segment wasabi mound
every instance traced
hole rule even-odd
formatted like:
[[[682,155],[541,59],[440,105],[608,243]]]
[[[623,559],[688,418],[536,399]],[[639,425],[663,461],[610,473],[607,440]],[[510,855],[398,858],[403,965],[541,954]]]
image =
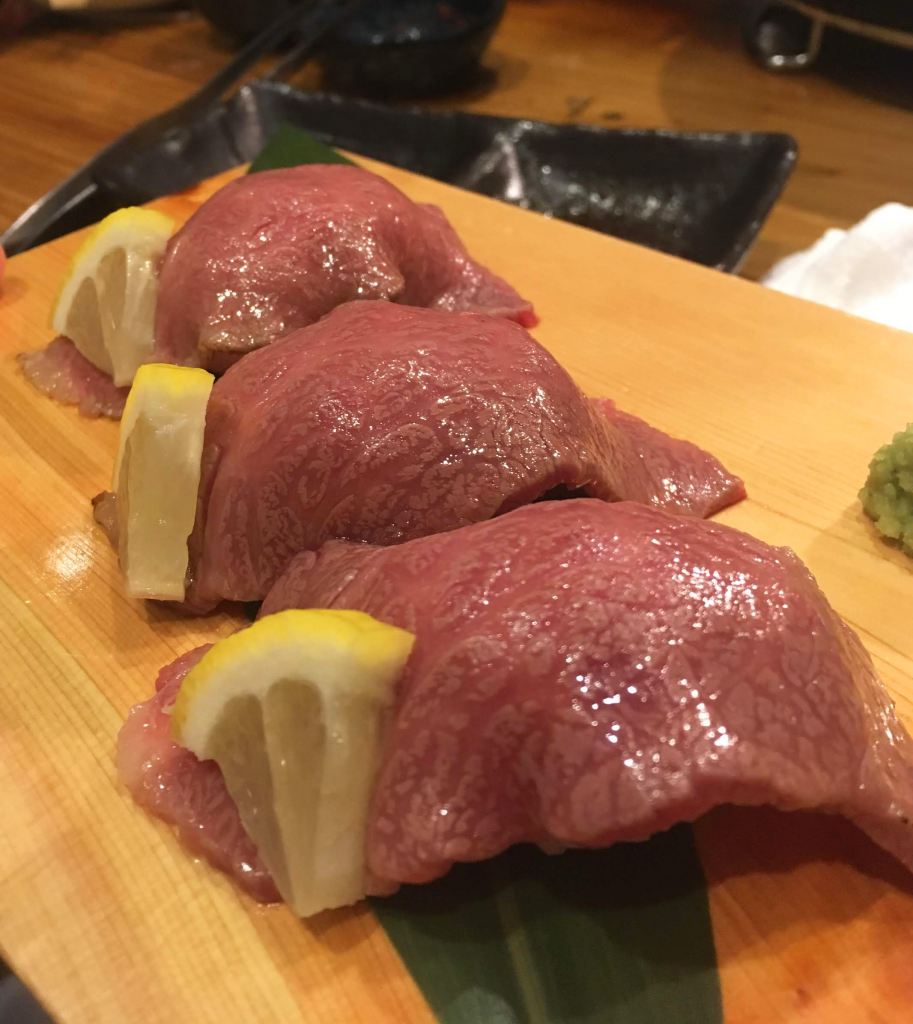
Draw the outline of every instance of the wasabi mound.
[[[913,556],[913,424],[908,424],[905,430],[895,434],[892,441],[878,449],[870,463],[868,479],[859,496],[865,511],[875,522],[877,529],[884,535],[899,542],[906,554]]]

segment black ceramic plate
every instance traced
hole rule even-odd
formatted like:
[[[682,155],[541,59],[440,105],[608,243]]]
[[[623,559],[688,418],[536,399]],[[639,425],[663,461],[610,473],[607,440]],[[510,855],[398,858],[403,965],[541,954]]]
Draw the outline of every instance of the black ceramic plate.
[[[319,93],[301,93],[285,85],[257,83],[242,101],[244,113],[236,112],[245,159],[253,157],[281,123],[293,123],[328,143],[530,209],[720,269],[734,270],[751,245],[793,166],[798,148],[791,136],[769,133],[687,133],[564,125],[453,112],[438,113],[392,107]]]
[[[481,193],[716,268],[734,271],[747,251],[796,161],[796,143],[787,135],[767,133],[687,133],[561,125],[456,112],[437,113],[295,90],[285,84],[257,81],[243,88],[223,106],[122,166],[56,219],[50,229],[33,235],[26,220],[17,224],[12,253],[94,222],[115,209],[190,187],[200,180],[254,158],[279,126],[288,123],[307,130],[325,142]]]

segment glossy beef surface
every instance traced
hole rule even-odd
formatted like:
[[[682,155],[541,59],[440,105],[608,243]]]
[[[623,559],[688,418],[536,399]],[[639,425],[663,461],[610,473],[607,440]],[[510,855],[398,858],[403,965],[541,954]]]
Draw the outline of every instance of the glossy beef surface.
[[[418,639],[401,685],[372,804],[368,845],[370,867],[378,877],[401,882],[424,882],[445,873],[453,861],[487,859],[517,841],[591,847],[644,838],[723,803],[770,804],[783,809],[816,808],[845,814],[913,869],[913,745],[858,638],[837,616],[798,557],[730,528],[629,503],[608,504],[582,499],[533,505],[464,530],[380,550],[335,543],[295,560],[262,607],[261,615],[293,606],[355,608],[414,632]]]
[[[585,397],[564,369],[521,326],[480,314],[450,314],[374,301],[340,306],[320,322],[246,358],[215,383],[209,405],[198,511],[191,546],[190,608],[206,611],[220,600],[261,600],[292,556],[336,538],[388,545],[478,522],[534,500],[553,489],[580,490],[604,500],[632,500],[703,516],[744,497],[744,486],[707,453],[613,409],[609,419]]]
[[[370,813],[368,847],[372,891],[388,891],[399,882],[425,882],[445,872],[454,861],[487,859],[513,843],[531,840],[552,851],[563,846],[597,847],[643,838],[722,803],[817,809],[844,814],[913,870],[913,744],[856,635],[838,618],[797,556],[719,524],[673,516],[644,506],[581,499],[533,505],[462,530],[385,549],[337,541],[297,557],[264,603],[261,615],[292,607],[355,608],[415,632],[418,641],[399,685]],[[132,710],[119,741],[121,776],[142,805],[177,825],[183,839],[263,899],[275,896],[213,762],[201,762],[171,742],[167,710],[200,648],[162,670],[155,697]]]
[[[472,259],[439,208],[415,203],[381,177],[358,167],[334,164],[265,171],[231,181],[208,200],[172,238],[162,265],[155,334],[157,360],[222,369],[245,352],[268,344],[314,322],[339,305],[356,299],[381,299],[446,311],[473,310],[511,318],[529,327],[537,322],[531,306],[505,281]]]

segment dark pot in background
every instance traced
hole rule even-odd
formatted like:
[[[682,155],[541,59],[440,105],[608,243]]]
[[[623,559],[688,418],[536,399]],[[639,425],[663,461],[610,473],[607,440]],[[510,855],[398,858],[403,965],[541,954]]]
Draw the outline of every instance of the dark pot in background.
[[[374,96],[419,97],[460,85],[475,68],[504,15],[505,0],[367,0],[361,8],[326,38],[315,55],[334,89]],[[289,0],[270,0],[256,5],[240,0],[196,0],[196,7],[219,29],[242,41],[253,36],[289,6]]]
[[[265,28],[290,6],[289,0],[260,0],[256,4],[239,0],[195,0],[194,6],[220,31],[242,42],[249,40]]]
[[[743,25],[743,34],[746,46],[754,57],[767,69],[777,71],[791,71],[802,70],[812,65],[818,56],[825,29],[832,28],[889,45],[913,50],[913,5],[902,0],[801,0],[766,0],[750,4]]]
[[[448,0],[436,3],[425,0],[369,0],[359,14],[342,25],[327,40],[317,56],[330,82],[338,90],[375,95],[426,95],[460,85],[476,67],[503,17],[505,7],[504,0]]]

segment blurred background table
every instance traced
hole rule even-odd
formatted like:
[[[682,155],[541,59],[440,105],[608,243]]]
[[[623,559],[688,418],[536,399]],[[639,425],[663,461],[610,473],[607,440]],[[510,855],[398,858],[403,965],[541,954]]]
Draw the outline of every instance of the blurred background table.
[[[913,81],[910,55],[879,46],[833,39],[813,72],[780,77],[755,67],[740,43],[738,3],[713,0],[510,0],[506,17],[485,58],[475,86],[424,105],[503,115],[621,127],[778,130],[794,134],[801,149],[798,167],[741,272],[757,278],[779,257],[811,243],[829,226],[847,226],[886,200],[913,203]],[[134,123],[179,101],[216,71],[230,56],[231,44],[198,16],[189,16],[127,28],[61,29],[19,37],[0,51],[0,224],[6,225],[40,195]],[[301,88],[319,88],[319,71],[309,66],[291,80]]]

